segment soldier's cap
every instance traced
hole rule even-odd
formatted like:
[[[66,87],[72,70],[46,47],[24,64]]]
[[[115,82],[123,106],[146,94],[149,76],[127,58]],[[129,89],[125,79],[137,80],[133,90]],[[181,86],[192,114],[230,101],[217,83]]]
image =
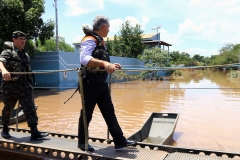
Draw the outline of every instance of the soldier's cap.
[[[20,31],[14,31],[12,34],[13,39],[14,38],[21,37],[26,37],[26,34]]]

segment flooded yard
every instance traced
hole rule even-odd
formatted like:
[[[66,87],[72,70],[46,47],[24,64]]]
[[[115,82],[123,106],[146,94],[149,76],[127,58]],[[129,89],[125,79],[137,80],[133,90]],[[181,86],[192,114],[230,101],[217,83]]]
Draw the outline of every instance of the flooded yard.
[[[240,108],[239,104],[240,100],[240,81],[230,79],[226,77],[227,72],[219,71],[184,71],[182,77],[163,77],[163,81],[146,81],[138,80],[112,84],[111,92],[113,102],[115,106],[115,113],[126,137],[128,137],[140,129],[152,112],[179,113],[179,118],[173,138],[172,146],[192,148],[198,148],[208,150],[217,150],[231,152],[236,152],[240,153]],[[35,103],[39,106],[37,111],[39,119],[39,130],[46,131],[77,135],[79,114],[81,107],[81,101],[80,96],[77,92],[65,105],[64,103],[73,93],[76,89],[64,90],[66,91],[48,90],[34,90],[35,99]],[[103,138],[107,138],[107,128],[104,120],[97,106],[94,113],[89,129],[89,136]],[[19,128],[28,128],[26,122],[19,123]],[[1,101],[0,108],[2,110],[3,104]]]

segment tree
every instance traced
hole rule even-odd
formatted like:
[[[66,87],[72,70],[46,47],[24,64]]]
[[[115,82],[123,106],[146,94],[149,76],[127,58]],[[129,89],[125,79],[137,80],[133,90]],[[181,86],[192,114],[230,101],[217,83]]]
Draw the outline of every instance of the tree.
[[[39,51],[40,50],[42,52],[56,51],[56,37],[51,37],[48,41],[47,39],[44,45],[41,44],[40,40],[38,40]],[[59,37],[59,51],[68,52],[74,52],[74,48],[69,44],[68,45],[65,41],[65,38],[63,37]]]
[[[239,62],[240,54],[239,56],[240,48],[240,44],[226,44],[226,45],[222,47],[219,51],[219,55],[212,56],[209,61],[208,64],[209,65],[219,65],[228,64],[237,63]]]
[[[170,53],[170,60],[173,64],[177,65],[180,64],[181,56],[179,52],[180,51],[174,51]]]
[[[34,45],[33,41],[37,42],[38,38],[40,40],[42,44],[44,44],[46,40],[53,36],[54,34],[53,29],[54,31],[54,22],[50,20],[44,23],[41,17],[44,12],[44,0],[1,0],[0,3],[0,13],[3,13],[0,17],[0,50],[4,49],[3,48],[3,43],[6,41],[11,41],[12,37],[12,32],[18,30],[19,30],[27,34],[27,38],[28,40],[25,48],[31,57],[35,54],[36,49],[37,48],[32,45]]]
[[[224,44],[226,45],[219,50],[220,55],[227,54],[225,53],[231,52],[232,48],[233,50],[234,44],[228,43],[229,44]]]
[[[155,48],[145,49],[141,55],[138,55],[138,59],[144,62],[144,65],[148,67],[166,67],[170,66],[168,62],[168,58],[169,59],[167,51],[165,51],[160,48],[156,47],[153,47]],[[149,74],[151,75],[151,79],[153,79],[153,77],[157,75],[157,71],[143,71],[141,74],[142,77],[143,75],[143,78],[148,78]]]
[[[108,39],[110,38],[107,38],[106,49],[107,47],[108,53],[111,57],[113,54],[113,42]]]
[[[204,56],[198,55],[200,54],[196,54],[191,58],[194,60],[200,62],[204,62]]]
[[[114,35],[114,39],[112,45],[113,51],[112,55],[117,56],[123,57],[124,56],[122,52],[121,51],[119,43],[120,42],[117,36],[118,35]]]
[[[185,64],[189,62],[191,59],[190,55],[188,53],[182,52],[180,55],[180,60],[181,64]]]
[[[136,58],[139,54],[141,54],[146,47],[147,46],[143,44],[142,41],[143,30],[141,30],[141,26],[137,24],[135,27],[131,26],[131,22],[127,21],[125,23],[124,22],[120,28],[120,31],[118,32],[119,36],[116,39],[118,43],[118,46],[114,46],[114,50],[116,54],[117,53],[123,56],[128,57]],[[115,43],[116,45],[116,42]]]
[[[152,67],[164,67],[169,66],[168,61],[169,58],[168,55],[167,51],[163,50],[160,48],[156,47],[156,48],[145,49],[143,52],[143,54],[139,55],[138,58],[139,60],[143,61],[145,66]]]

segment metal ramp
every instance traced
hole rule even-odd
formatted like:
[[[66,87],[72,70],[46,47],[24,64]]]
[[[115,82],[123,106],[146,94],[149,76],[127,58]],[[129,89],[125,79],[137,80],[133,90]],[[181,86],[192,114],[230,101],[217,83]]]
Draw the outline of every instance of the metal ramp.
[[[128,138],[130,140],[136,140],[139,142],[141,142],[147,144],[166,145],[170,145],[172,141],[175,128],[178,120],[179,114],[175,113],[167,113],[153,112],[147,120],[141,129]]]
[[[173,147],[172,146],[148,145],[142,143],[138,143],[136,147],[128,147],[123,149],[117,150],[114,149],[114,143],[107,144],[105,139],[95,138],[90,138],[90,144],[94,146],[95,150],[94,152],[84,152],[77,148],[77,136],[73,135],[67,135],[56,133],[50,133],[50,135],[43,140],[33,141],[30,140],[30,131],[25,129],[19,129],[18,132],[14,132],[15,128],[10,128],[10,132],[13,138],[7,139],[3,139],[0,135],[0,149],[12,152],[18,152],[18,153],[31,155],[55,159],[70,159],[77,160],[81,159],[86,160],[96,160],[123,159],[130,160],[128,159],[145,160],[209,160],[228,160],[234,157],[240,158],[240,154],[232,153],[225,153],[217,151],[208,151],[193,149],[188,149]],[[212,154],[215,154],[215,156],[207,156]],[[204,153],[204,155],[200,155],[199,153]],[[221,156],[226,156],[226,158]]]

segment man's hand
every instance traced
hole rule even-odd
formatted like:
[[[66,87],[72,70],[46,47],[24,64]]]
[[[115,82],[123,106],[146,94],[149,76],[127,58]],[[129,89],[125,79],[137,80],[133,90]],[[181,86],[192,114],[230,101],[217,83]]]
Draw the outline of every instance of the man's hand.
[[[102,60],[100,60],[93,58],[88,62],[87,66],[90,67],[96,67],[101,66],[99,67],[104,67],[109,74],[113,73],[117,70],[115,69],[121,69],[121,65],[119,63],[115,63],[113,64],[109,62]]]
[[[121,69],[121,65],[118,63],[114,63],[114,64],[117,69]]]
[[[115,69],[121,69],[121,65],[118,63],[114,63],[114,64],[104,61],[104,67],[107,71],[109,74],[113,73],[117,70]]]
[[[11,76],[9,72],[7,70],[3,70],[2,73],[2,77],[4,81],[7,81],[11,80]]]

